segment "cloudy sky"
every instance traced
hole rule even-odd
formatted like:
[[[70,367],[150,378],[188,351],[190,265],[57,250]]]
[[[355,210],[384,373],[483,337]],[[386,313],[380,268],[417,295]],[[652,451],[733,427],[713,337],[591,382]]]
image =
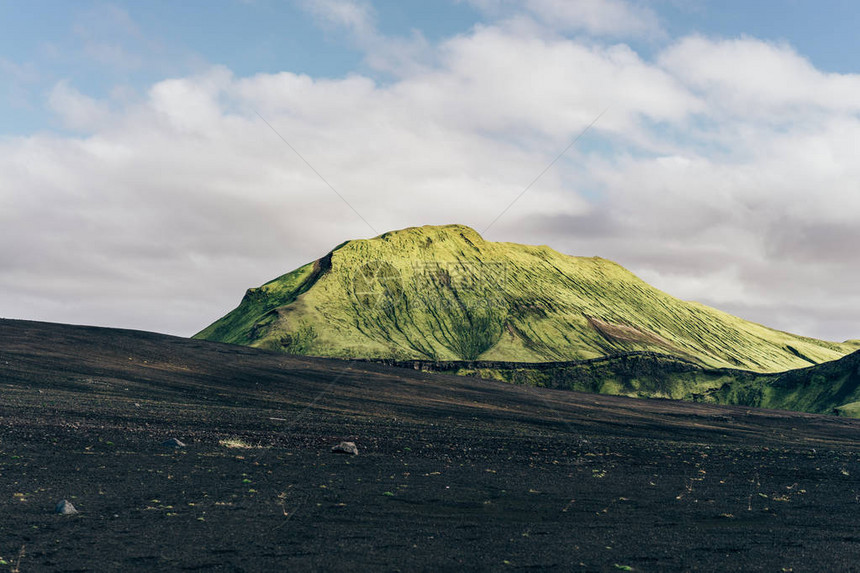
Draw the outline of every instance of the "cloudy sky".
[[[650,0],[207,0],[130,2],[0,1],[0,317],[136,328],[190,336],[236,305],[245,291],[321,255],[342,241],[415,225],[459,222],[473,227],[489,239],[549,245],[567,254],[610,257],[661,289],[777,328],[834,340],[860,338],[860,160],[859,3],[847,0]],[[595,125],[494,224],[494,219],[599,115]]]

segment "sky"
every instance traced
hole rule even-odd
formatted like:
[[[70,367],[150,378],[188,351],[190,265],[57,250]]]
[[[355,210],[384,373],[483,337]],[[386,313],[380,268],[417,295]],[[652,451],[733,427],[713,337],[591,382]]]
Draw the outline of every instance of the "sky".
[[[470,225],[489,240],[549,245],[569,255],[609,257],[673,296],[697,301],[780,330],[837,341],[860,338],[860,165],[854,150],[860,140],[860,3],[844,0],[519,0],[208,0],[125,2],[0,1],[0,317],[144,329],[187,337],[235,307],[245,291],[317,258],[342,242],[416,225],[458,223]]]

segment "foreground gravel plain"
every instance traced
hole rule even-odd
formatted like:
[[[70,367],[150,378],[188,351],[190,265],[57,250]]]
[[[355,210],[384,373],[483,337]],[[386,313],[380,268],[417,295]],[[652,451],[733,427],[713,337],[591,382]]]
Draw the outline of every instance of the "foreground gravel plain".
[[[860,420],[656,400],[640,400],[515,386],[368,364],[277,355],[251,349],[139,332],[0,320],[0,571],[316,570],[325,571],[565,570],[572,571],[860,571]],[[330,448],[344,440],[356,442],[359,456],[333,454]],[[71,501],[79,513],[67,516],[53,513],[62,498]],[[178,438],[186,447],[163,446],[168,438]]]

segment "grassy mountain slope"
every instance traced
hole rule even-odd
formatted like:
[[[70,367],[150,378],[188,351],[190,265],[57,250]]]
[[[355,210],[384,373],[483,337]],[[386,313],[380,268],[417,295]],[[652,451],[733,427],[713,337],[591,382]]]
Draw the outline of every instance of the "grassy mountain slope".
[[[856,347],[843,343],[830,343],[773,330],[696,303],[684,302],[653,288],[617,264],[604,259],[566,256],[548,247],[488,242],[467,226],[449,225],[403,229],[371,239],[345,242],[323,258],[247,292],[239,307],[198,334],[198,338],[260,347],[292,353],[334,357],[457,360],[553,361],[585,359],[632,351],[647,351],[673,355],[709,367],[732,367],[767,372],[807,366],[840,358]]]
[[[841,359],[816,366],[787,372],[778,375],[773,379],[750,389],[759,390],[758,394],[747,389],[748,405],[801,411],[815,413],[834,413],[854,417],[860,417],[860,352],[855,352]],[[729,385],[715,396],[720,403],[731,403],[737,399]]]
[[[490,379],[523,385],[633,397],[677,399],[692,401],[715,401],[708,398],[726,385],[740,381],[745,383],[762,380],[776,375],[729,369],[709,369],[689,361],[668,355],[646,352],[635,352],[582,361],[538,363],[519,363],[484,361],[459,361],[443,362],[411,361],[395,362],[391,365],[414,369]]]
[[[758,373],[744,370],[704,368],[696,364],[670,356],[650,353],[637,353],[581,362],[554,363],[434,362],[404,362],[395,365],[418,369],[498,380],[518,384],[633,397],[662,398],[799,411],[860,418],[860,350],[835,361],[780,373]]]

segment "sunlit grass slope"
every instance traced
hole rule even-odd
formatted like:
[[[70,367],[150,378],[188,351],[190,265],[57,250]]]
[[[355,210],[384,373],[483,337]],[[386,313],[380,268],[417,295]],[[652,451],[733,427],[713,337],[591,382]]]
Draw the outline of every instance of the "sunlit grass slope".
[[[830,343],[773,330],[696,303],[684,302],[652,287],[618,265],[605,259],[567,256],[548,247],[488,242],[472,229],[458,224],[404,229],[370,239],[345,242],[324,257],[247,292],[239,307],[198,334],[198,338],[260,347],[292,353],[334,357],[457,360],[551,361],[584,359],[637,350],[651,351],[683,357],[705,366],[742,368],[764,372],[785,370],[837,359],[857,347],[844,343]]]

